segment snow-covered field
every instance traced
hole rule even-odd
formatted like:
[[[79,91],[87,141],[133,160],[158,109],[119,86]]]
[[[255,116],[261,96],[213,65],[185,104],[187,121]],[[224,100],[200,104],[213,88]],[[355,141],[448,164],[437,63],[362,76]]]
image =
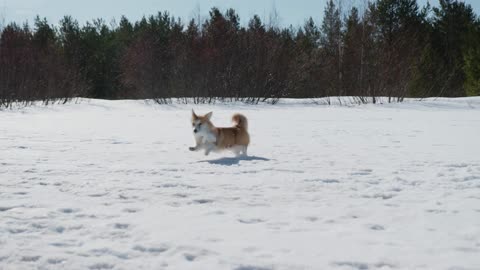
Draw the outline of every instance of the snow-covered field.
[[[367,105],[348,107],[311,105],[286,100],[275,106],[219,105],[148,105],[141,101],[111,101],[85,100],[81,103],[0,111],[0,269],[230,269],[234,270],[299,269],[480,269],[480,98],[410,101],[401,104]],[[214,110],[213,123],[227,126],[233,112],[242,112],[249,118],[252,141],[248,157],[236,159],[230,153],[205,155],[188,151],[194,142],[189,121],[192,106],[200,113]]]

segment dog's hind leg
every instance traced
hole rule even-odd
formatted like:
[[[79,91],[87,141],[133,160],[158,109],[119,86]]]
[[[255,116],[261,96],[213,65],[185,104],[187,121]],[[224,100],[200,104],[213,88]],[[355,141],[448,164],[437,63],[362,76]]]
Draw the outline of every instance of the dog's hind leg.
[[[232,150],[237,157],[240,156],[242,151],[242,147],[240,146],[234,146],[232,149]]]
[[[248,146],[242,146],[241,150],[242,154],[242,156],[247,156],[247,150]]]

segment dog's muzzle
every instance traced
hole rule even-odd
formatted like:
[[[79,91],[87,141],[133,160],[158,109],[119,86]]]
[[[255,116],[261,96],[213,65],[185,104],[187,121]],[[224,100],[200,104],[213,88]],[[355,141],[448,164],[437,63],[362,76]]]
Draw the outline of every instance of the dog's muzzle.
[[[198,132],[197,129],[194,129],[193,132],[196,133]]]

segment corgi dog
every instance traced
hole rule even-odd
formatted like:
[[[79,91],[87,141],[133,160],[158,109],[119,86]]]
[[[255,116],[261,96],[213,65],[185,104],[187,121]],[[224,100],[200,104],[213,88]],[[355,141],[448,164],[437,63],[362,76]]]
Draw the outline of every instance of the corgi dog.
[[[207,113],[206,115],[201,116],[197,115],[192,109],[192,116],[191,120],[196,146],[188,148],[191,151],[195,151],[204,150],[204,154],[207,155],[212,151],[216,152],[224,150],[232,150],[237,156],[242,155],[247,156],[247,149],[250,142],[250,137],[248,131],[248,120],[243,114],[234,114],[232,117],[232,121],[235,125],[231,127],[216,127],[211,123],[212,112]]]

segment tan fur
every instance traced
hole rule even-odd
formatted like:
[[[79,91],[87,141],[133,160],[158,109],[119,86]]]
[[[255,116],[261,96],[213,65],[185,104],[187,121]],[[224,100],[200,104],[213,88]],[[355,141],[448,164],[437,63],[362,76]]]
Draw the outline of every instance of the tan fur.
[[[192,124],[196,131],[198,123],[200,123],[208,128],[208,134],[215,137],[215,142],[210,144],[212,146],[207,145],[201,135],[195,134],[196,146],[190,148],[191,151],[195,151],[204,148],[206,149],[205,153],[207,156],[210,150],[225,150],[230,149],[238,153],[243,152],[246,156],[246,151],[250,141],[250,137],[248,131],[248,121],[246,117],[241,114],[234,114],[232,117],[232,121],[235,125],[231,127],[215,127],[210,120],[212,113],[201,116],[196,115],[192,110]]]

